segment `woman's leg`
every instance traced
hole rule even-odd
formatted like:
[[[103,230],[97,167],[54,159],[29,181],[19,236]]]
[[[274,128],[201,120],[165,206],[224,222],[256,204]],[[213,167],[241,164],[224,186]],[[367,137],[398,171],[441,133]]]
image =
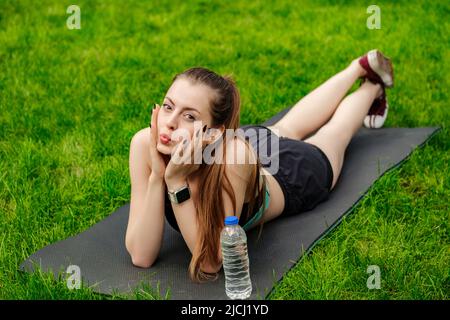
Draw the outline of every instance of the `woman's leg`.
[[[292,139],[301,140],[317,130],[330,119],[339,103],[358,78],[366,75],[366,71],[361,66],[358,62],[359,58],[352,61],[349,66],[331,78],[308,94],[295,104],[287,114],[274,125],[269,127],[277,129],[280,136],[284,136]]]
[[[351,94],[346,97],[338,106],[334,114],[328,122],[313,135],[304,141],[317,146],[325,153],[330,161],[333,171],[333,178],[332,189],[337,182],[343,164],[345,151],[352,137],[359,129],[362,125],[363,121],[369,110],[375,98],[381,95],[382,89],[381,84],[374,84],[367,80],[361,87]]]

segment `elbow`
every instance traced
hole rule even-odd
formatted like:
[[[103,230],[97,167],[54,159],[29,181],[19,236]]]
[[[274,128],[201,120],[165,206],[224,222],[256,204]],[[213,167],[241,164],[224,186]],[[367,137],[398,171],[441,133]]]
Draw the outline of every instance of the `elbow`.
[[[149,260],[148,258],[137,255],[131,255],[132,264],[137,267],[142,268],[149,268],[153,265],[153,261]]]
[[[150,268],[153,264],[155,259],[153,259],[147,254],[143,254],[142,252],[138,252],[135,250],[130,249],[130,248],[127,244],[127,250],[131,258],[132,264],[137,267],[142,268]]]
[[[222,263],[215,265],[205,263],[201,263],[200,268],[200,270],[206,273],[217,273],[221,270],[222,266]]]
[[[153,259],[147,255],[145,255],[141,253],[131,252],[129,250],[129,252],[131,259],[133,265],[140,268],[150,268],[153,264],[155,259]]]

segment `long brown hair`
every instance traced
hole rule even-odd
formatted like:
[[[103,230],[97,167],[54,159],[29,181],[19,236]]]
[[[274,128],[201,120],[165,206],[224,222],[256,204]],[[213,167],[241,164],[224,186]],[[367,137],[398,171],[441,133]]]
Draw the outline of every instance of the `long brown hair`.
[[[202,190],[208,190],[208,192],[199,193],[198,198],[193,200],[197,211],[197,220],[199,228],[198,239],[189,267],[189,276],[195,282],[200,282],[217,279],[217,274],[208,274],[200,271],[200,263],[207,263],[213,265],[219,265],[220,235],[221,231],[224,226],[225,211],[222,190],[226,192],[232,201],[233,207],[232,215],[236,215],[236,197],[225,170],[225,161],[215,161],[211,164],[202,163],[198,170],[199,182]],[[238,129],[240,124],[240,93],[231,75],[221,76],[208,69],[200,67],[194,67],[176,75],[171,82],[181,78],[189,79],[193,84],[201,84],[206,85],[216,93],[210,102],[210,113],[212,117],[212,126],[224,125],[225,129]],[[256,163],[253,168],[250,178],[251,194],[258,196],[251,198],[247,212],[242,212],[240,218],[246,220],[254,209],[265,201],[265,193],[259,190],[261,164],[257,156]],[[227,145],[225,130],[221,138],[222,147]],[[223,148],[223,156],[226,160],[226,148]],[[249,146],[248,140],[244,142]],[[263,228],[261,223],[260,233]],[[262,176],[265,184],[265,176]]]

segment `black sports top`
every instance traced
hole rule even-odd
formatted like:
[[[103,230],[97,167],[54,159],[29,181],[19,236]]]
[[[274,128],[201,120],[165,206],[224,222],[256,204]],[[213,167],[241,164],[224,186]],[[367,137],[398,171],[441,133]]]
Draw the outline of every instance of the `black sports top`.
[[[270,194],[266,185],[264,185],[264,189],[266,193],[266,197],[265,206],[262,204],[258,210],[256,211],[249,217],[244,221],[241,219],[239,220],[239,224],[244,230],[248,230],[249,227],[260,219],[264,210],[268,207],[270,199]],[[165,192],[165,215],[169,223],[176,231],[180,233],[180,230],[177,223],[167,192]],[[248,210],[249,203],[247,202],[243,204],[242,213],[247,212]]]

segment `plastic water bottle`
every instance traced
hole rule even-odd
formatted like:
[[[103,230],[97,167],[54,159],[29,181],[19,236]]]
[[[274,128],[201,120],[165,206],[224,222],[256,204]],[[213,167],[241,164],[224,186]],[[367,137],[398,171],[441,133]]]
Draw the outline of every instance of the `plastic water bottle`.
[[[221,233],[220,237],[223,260],[223,266],[225,277],[225,289],[227,296],[231,299],[246,299],[251,295],[252,289],[252,285],[250,277],[249,262],[247,247],[247,237],[245,232],[238,223],[238,217],[234,216],[230,216],[225,218],[225,226]]]

